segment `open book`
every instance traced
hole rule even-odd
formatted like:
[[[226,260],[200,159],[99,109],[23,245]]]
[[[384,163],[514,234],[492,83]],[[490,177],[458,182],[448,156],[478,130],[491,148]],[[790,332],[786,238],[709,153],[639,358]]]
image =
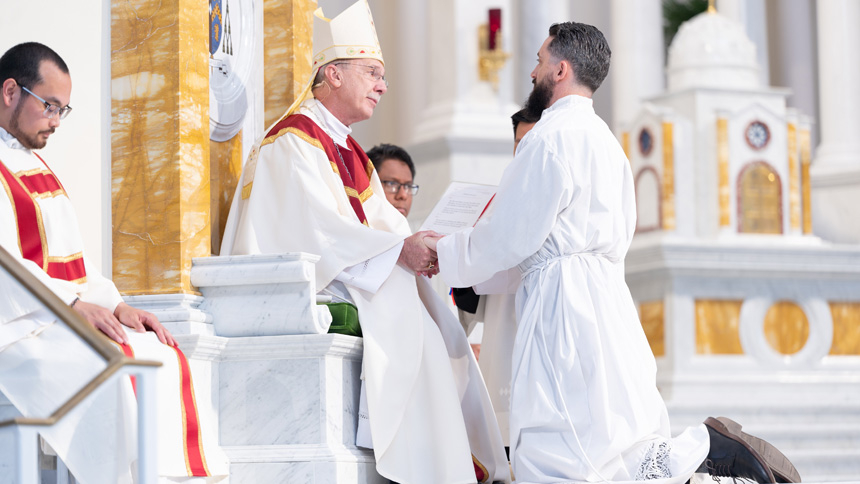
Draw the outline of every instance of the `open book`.
[[[448,235],[461,229],[473,226],[484,213],[492,200],[497,190],[497,186],[458,182],[452,182],[423,224],[419,230],[432,230],[443,235]]]

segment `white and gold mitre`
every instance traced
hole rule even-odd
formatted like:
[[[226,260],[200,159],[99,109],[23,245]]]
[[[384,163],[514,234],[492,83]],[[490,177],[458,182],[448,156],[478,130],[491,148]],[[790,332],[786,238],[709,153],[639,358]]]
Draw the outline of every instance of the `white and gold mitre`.
[[[369,58],[378,60],[384,64],[382,54],[370,8],[366,0],[359,0],[333,19],[326,19],[320,7],[314,13],[314,28],[320,45],[315,45],[312,69],[314,76],[320,67],[336,59],[363,58]]]

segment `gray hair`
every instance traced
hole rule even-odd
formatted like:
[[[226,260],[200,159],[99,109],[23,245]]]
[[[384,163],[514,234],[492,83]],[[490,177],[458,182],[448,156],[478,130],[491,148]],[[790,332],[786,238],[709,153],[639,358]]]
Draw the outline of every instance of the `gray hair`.
[[[577,82],[593,92],[597,90],[606,77],[610,66],[611,50],[602,32],[593,26],[581,23],[571,22],[552,24],[549,30],[549,35],[553,37],[548,46],[549,53],[558,60],[566,60],[571,64]]]

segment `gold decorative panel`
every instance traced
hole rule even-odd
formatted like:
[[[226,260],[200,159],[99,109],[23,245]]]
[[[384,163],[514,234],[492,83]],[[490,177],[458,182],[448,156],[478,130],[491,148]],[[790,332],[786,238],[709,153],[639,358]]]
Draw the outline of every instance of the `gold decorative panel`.
[[[801,226],[800,224],[801,208],[800,203],[801,199],[800,188],[800,168],[798,165],[798,154],[797,131],[795,124],[789,122],[788,127],[788,156],[789,178],[788,182],[789,190],[789,222],[791,230],[800,230]]]
[[[190,282],[191,258],[210,254],[209,123],[208,3],[195,0],[113,0],[111,4],[112,213],[113,221],[113,279],[124,294],[149,294],[195,292]]]
[[[800,148],[801,182],[801,191],[803,234],[812,234],[811,205],[811,192],[810,169],[811,158],[810,143],[810,133],[809,129],[803,129],[798,131],[798,137]]]
[[[765,337],[770,346],[782,354],[791,355],[801,350],[808,340],[810,330],[808,319],[802,308],[793,302],[785,301],[779,301],[771,306],[766,313],[764,321],[764,331]]]
[[[264,28],[264,81],[265,85],[264,96],[265,123],[266,127],[278,120],[301,92],[310,76],[312,63],[312,47],[313,13],[317,6],[315,0],[263,0]]]
[[[718,118],[717,123],[717,151],[718,173],[718,180],[719,186],[718,190],[719,204],[719,221],[721,227],[728,227],[731,223],[731,214],[730,205],[731,189],[729,179],[729,157],[728,134],[728,121],[724,118]]]
[[[644,302],[640,304],[640,320],[647,339],[655,357],[665,356],[664,305],[663,301],[652,301],[650,302]]]
[[[860,355],[860,303],[856,302],[847,303],[831,302],[830,307],[833,323],[833,341],[829,355]]]
[[[223,234],[232,200],[241,172],[243,163],[242,156],[242,131],[226,142],[219,142],[211,141],[210,152],[210,168],[211,202],[212,254],[220,254],[220,242]]]
[[[662,218],[661,222],[663,230],[673,230],[676,228],[675,211],[675,193],[674,160],[673,123],[663,122],[662,127],[663,139],[662,137],[663,159]]]
[[[696,354],[744,354],[740,341],[739,326],[740,312],[743,301],[739,300],[695,300],[696,343]]]
[[[738,232],[746,233],[777,234],[782,234],[782,213],[781,184],[779,176],[771,166],[764,162],[755,162],[747,165],[742,171],[738,178]]]

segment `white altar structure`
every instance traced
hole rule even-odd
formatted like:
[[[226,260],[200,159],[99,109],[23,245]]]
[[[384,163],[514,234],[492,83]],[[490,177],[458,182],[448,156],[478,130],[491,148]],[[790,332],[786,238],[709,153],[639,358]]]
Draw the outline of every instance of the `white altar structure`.
[[[673,428],[679,430],[715,413],[735,418],[749,431],[773,442],[794,462],[805,481],[853,479],[860,475],[860,357],[840,353],[840,343],[857,336],[846,330],[846,320],[860,308],[860,247],[826,242],[812,233],[809,117],[785,106],[789,90],[761,85],[755,47],[738,23],[718,13],[703,13],[682,26],[669,49],[667,91],[649,99],[621,135],[635,177],[638,217],[637,232],[626,260],[627,280],[659,365],[658,384],[669,407]]]

